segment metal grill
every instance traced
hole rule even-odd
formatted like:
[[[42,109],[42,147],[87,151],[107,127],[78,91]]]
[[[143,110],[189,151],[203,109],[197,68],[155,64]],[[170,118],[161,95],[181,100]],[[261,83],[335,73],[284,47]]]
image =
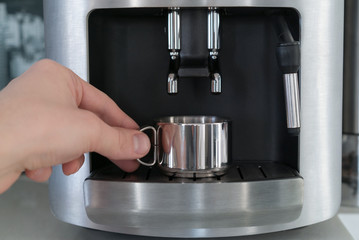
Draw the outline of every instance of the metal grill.
[[[171,176],[165,176],[158,167],[147,167],[141,166],[138,170],[133,173],[127,173],[116,167],[110,166],[93,172],[93,174],[89,177],[93,180],[107,180],[125,182],[147,182],[180,183],[190,183],[197,182],[201,183],[208,182],[208,183],[215,182],[235,182],[256,181],[260,181],[274,179],[282,179],[298,177],[299,175],[296,170],[283,164],[271,162],[241,162],[231,167],[225,175],[208,178],[197,178],[195,172],[192,178],[180,178],[175,175]]]

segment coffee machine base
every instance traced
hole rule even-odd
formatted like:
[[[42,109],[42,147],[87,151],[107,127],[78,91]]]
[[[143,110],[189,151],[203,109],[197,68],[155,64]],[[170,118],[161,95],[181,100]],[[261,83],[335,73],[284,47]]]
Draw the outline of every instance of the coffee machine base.
[[[231,230],[242,227],[248,227],[287,223],[293,221],[299,217],[302,209],[304,179],[293,169],[280,163],[248,162],[231,167],[226,175],[213,178],[182,178],[164,176],[157,167],[149,168],[143,167],[131,174],[123,172],[119,169],[111,166],[95,172],[84,182],[85,206],[88,217],[95,223],[108,226],[132,229],[131,231],[138,229],[150,236],[168,237],[173,236],[190,237],[203,234],[195,233],[206,231],[209,237],[214,234],[209,232],[228,232],[220,235],[229,237]]]

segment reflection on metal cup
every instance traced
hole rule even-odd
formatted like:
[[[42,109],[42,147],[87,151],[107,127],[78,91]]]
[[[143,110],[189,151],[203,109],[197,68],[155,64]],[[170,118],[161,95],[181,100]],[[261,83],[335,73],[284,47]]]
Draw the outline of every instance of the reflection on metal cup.
[[[154,160],[152,164],[144,163],[138,159],[140,163],[148,166],[152,166],[157,162],[161,170],[167,175],[177,177],[211,177],[223,175],[229,166],[230,162],[229,153],[229,143],[230,121],[224,118],[213,116],[170,116],[168,117],[160,118],[156,120],[156,129],[154,149]],[[149,129],[147,126],[141,130]]]

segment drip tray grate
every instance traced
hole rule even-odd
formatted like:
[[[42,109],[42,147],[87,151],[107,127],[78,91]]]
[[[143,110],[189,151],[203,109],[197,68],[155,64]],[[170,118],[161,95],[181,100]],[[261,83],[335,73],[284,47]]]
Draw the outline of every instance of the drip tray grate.
[[[207,177],[199,178],[194,174],[192,178],[181,178],[174,176],[165,176],[158,167],[149,167],[141,166],[138,170],[133,173],[127,173],[116,167],[110,166],[93,172],[89,179],[96,180],[105,180],[127,182],[141,182],[184,183],[199,182],[197,183],[212,182],[239,182],[252,181],[271,180],[278,179],[295,178],[299,177],[298,172],[294,169],[280,163],[266,162],[243,162],[235,165],[230,168],[225,175],[208,178]]]

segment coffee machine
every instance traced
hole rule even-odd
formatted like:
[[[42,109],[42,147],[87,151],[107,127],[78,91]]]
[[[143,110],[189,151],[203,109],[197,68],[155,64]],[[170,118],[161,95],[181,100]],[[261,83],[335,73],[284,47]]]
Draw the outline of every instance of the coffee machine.
[[[292,0],[200,0],[122,0],[114,1],[94,0],[60,1],[44,0],[47,57],[67,66],[81,77],[109,95],[120,107],[140,125],[152,124],[152,120],[162,116],[193,115],[207,115],[222,116],[231,119],[230,145],[229,150],[230,166],[223,175],[180,177],[162,174],[156,165],[152,167],[141,166],[135,173],[124,173],[107,159],[95,153],[86,154],[84,166],[74,175],[65,177],[60,167],[55,167],[50,182],[50,201],[53,214],[62,221],[89,228],[136,235],[168,237],[221,237],[250,235],[298,228],[326,220],[336,215],[341,199],[341,133],[344,0]]]

